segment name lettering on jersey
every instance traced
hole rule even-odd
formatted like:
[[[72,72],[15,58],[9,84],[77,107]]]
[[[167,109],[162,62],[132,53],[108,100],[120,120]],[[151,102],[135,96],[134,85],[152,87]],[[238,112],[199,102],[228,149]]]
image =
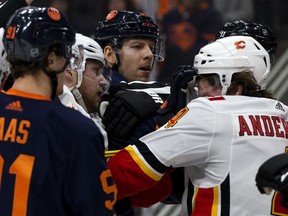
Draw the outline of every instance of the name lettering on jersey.
[[[283,118],[281,118],[277,116],[257,115],[252,115],[246,116],[240,115],[242,116],[238,116],[239,124],[239,136],[246,136],[244,135],[253,136],[260,136],[277,137],[288,138],[288,122]]]
[[[155,102],[156,103],[158,103],[163,104],[163,100],[162,99],[157,93],[149,91],[146,91],[146,93],[150,95]]]
[[[186,107],[184,108],[178,112],[175,116],[170,119],[165,126],[165,128],[169,128],[174,126],[189,110],[189,109],[190,108]]]
[[[8,121],[3,117],[1,117],[0,120],[0,141],[16,142],[16,143],[20,144],[24,144],[27,142],[28,136],[28,129],[29,129],[31,125],[30,121],[26,120],[21,120],[14,118],[13,118]]]

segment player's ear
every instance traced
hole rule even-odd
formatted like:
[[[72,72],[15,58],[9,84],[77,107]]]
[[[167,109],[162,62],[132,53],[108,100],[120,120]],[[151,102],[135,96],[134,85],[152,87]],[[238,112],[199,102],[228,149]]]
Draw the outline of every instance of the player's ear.
[[[50,66],[54,64],[56,60],[56,56],[55,52],[52,52],[48,55],[47,60],[48,66]]]
[[[104,54],[104,57],[106,61],[108,67],[112,67],[113,65],[117,64],[117,59],[112,47],[108,45],[109,46],[105,46],[103,50]]]
[[[77,76],[75,72],[74,74],[71,68],[72,67],[67,66],[67,67],[64,72],[65,73],[65,77],[64,81],[65,85],[69,87],[70,88],[71,88],[76,85],[76,81],[77,77],[75,76]]]

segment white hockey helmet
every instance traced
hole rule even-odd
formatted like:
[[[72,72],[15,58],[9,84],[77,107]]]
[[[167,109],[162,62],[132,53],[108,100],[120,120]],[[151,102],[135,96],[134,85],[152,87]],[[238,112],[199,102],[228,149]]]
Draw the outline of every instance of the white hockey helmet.
[[[6,55],[7,57],[6,51],[5,51],[2,39],[4,34],[4,28],[0,28],[0,87],[3,83],[1,82],[4,81],[7,76],[8,76],[10,72],[9,68],[9,64],[7,60],[6,59]]]
[[[215,73],[219,75],[220,81],[222,88],[222,94],[226,94],[227,89],[231,83],[232,76],[234,73],[241,72],[246,70],[252,72],[258,84],[264,89],[266,84],[266,80],[270,72],[270,60],[269,55],[262,45],[253,38],[249,36],[231,36],[229,37],[221,38],[207,45],[200,49],[199,54],[196,55],[194,61],[194,65],[198,70],[198,74],[208,74]]]
[[[71,61],[71,66],[78,74],[78,79],[76,87],[78,88],[81,85],[83,77],[83,71],[85,70],[86,60],[89,59],[93,59],[97,60],[102,63],[103,67],[105,63],[103,51],[99,44],[96,41],[89,37],[83,35],[79,33],[76,33],[76,41],[74,45],[72,47],[72,51],[74,55],[74,56]]]

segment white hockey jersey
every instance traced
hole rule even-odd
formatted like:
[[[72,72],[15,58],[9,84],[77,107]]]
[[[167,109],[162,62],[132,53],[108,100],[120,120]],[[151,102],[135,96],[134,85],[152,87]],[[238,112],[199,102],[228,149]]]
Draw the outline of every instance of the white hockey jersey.
[[[199,98],[192,101],[166,124],[158,130],[139,139],[145,144],[143,148],[136,145],[129,146],[123,151],[116,157],[111,159],[108,165],[117,178],[122,178],[117,173],[130,172],[120,180],[114,178],[119,190],[119,194],[125,194],[125,190],[121,190],[121,185],[129,185],[129,194],[133,194],[133,184],[137,186],[137,182],[143,181],[145,175],[154,181],[158,181],[163,175],[166,167],[185,167],[186,181],[185,190],[182,201],[182,216],[247,216],[288,215],[288,211],[281,207],[279,194],[275,193],[268,196],[260,194],[256,186],[255,179],[259,166],[268,159],[277,154],[286,152],[288,145],[288,125],[287,121],[288,107],[276,100],[243,96],[221,96],[208,98]],[[130,156],[135,163],[131,162],[122,169],[121,160],[125,159]],[[142,169],[134,169],[136,163]],[[138,174],[142,170],[142,176]]]

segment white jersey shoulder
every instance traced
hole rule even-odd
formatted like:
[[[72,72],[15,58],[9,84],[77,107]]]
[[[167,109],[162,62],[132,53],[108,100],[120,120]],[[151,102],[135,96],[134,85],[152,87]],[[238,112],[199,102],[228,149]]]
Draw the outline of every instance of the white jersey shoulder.
[[[217,197],[213,197],[221,203],[221,197],[229,197],[230,215],[269,215],[271,210],[272,196],[264,196],[260,194],[255,185],[255,177],[259,167],[265,161],[275,155],[284,152],[287,147],[288,139],[287,121],[288,109],[284,104],[276,100],[271,99],[239,96],[222,96],[224,97],[202,98],[198,98],[192,101],[166,124],[158,130],[141,138],[141,139],[160,162],[167,166],[178,167],[185,167],[187,182],[191,182],[196,188],[214,188],[214,193],[217,189]],[[185,203],[192,203],[187,194],[191,193],[187,187],[183,197]],[[224,182],[230,190],[220,190]],[[220,215],[221,204],[219,202],[219,213],[214,215]],[[201,190],[194,194],[193,201]],[[225,182],[228,176],[230,183]],[[206,205],[205,201],[204,203],[198,205]]]

